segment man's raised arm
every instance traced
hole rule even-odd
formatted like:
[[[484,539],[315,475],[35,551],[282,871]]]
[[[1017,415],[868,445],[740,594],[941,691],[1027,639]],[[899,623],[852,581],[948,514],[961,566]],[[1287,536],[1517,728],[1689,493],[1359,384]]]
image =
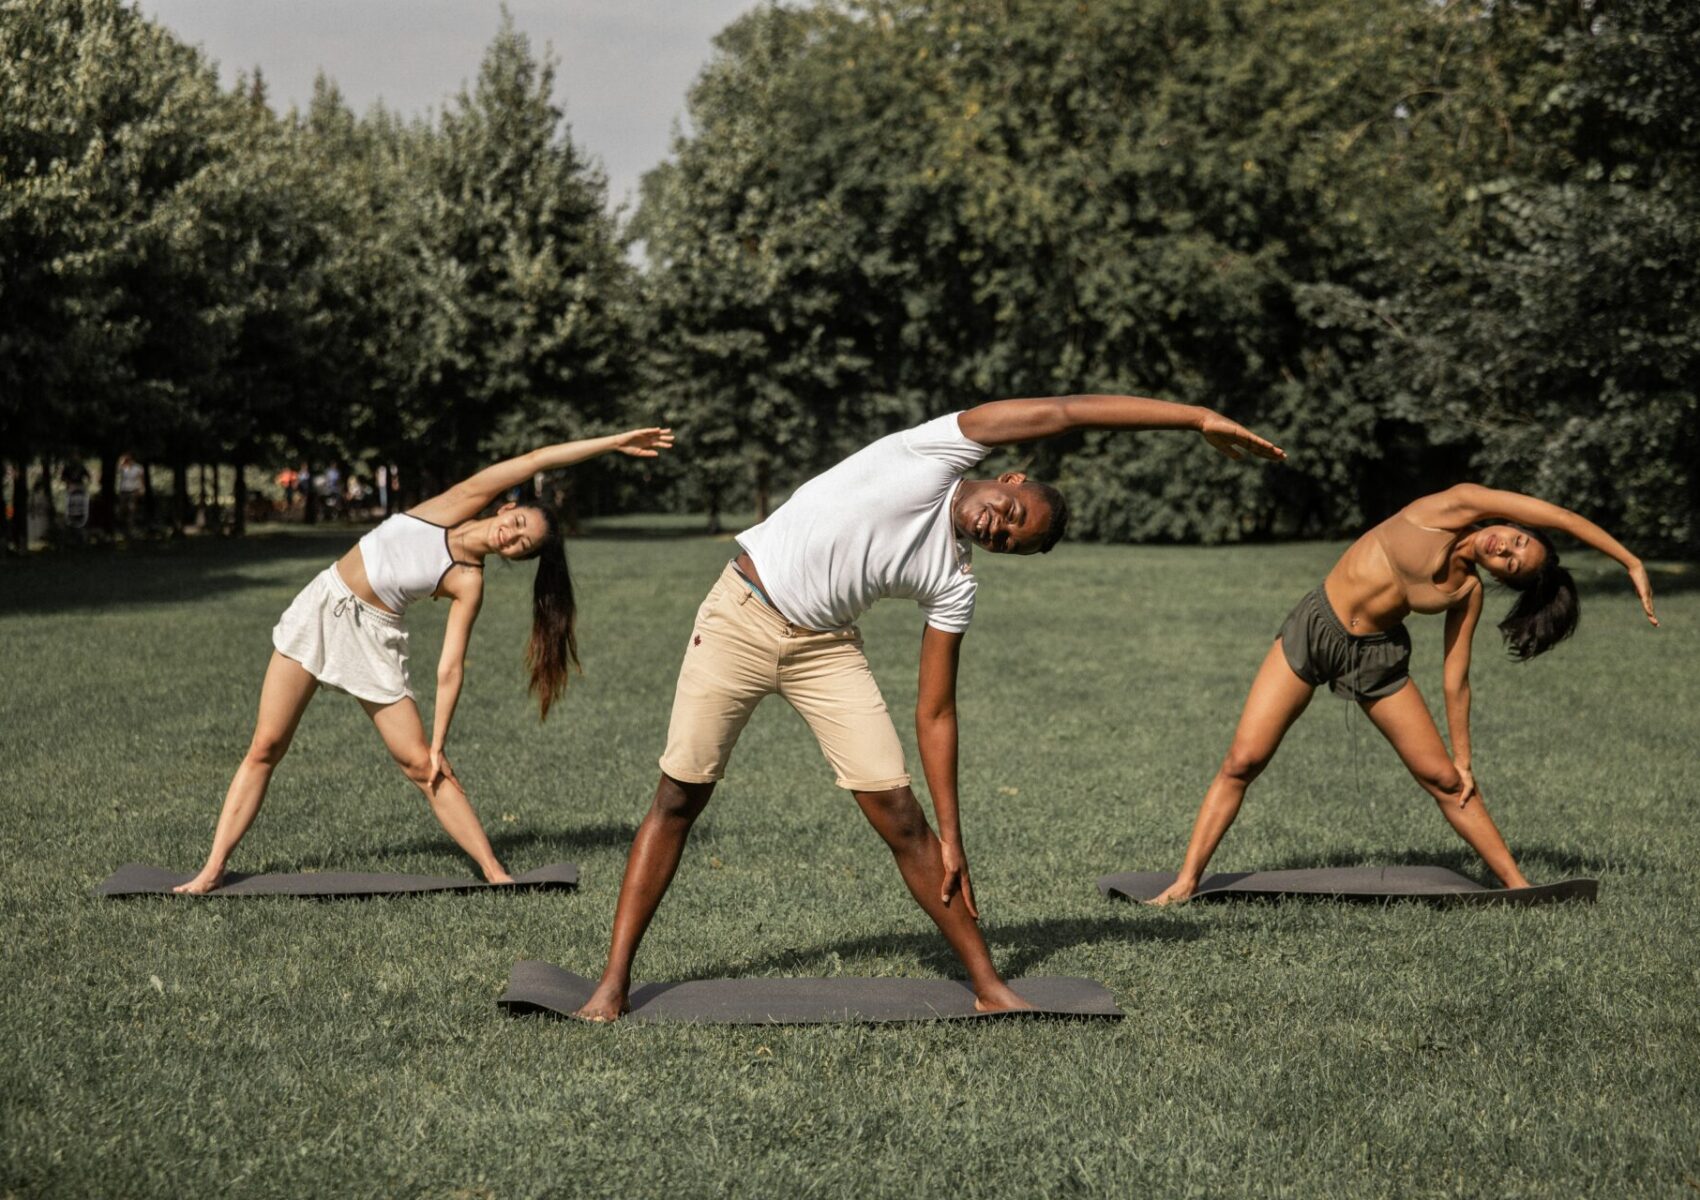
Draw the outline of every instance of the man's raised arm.
[[[1239,459],[1247,453],[1277,462],[1285,459],[1285,452],[1247,429],[1207,408],[1133,396],[1089,394],[1058,397],[1002,400],[985,403],[963,412],[958,422],[963,436],[982,445],[993,446],[1042,439],[1080,430],[1190,430],[1200,433],[1211,446],[1230,458]]]

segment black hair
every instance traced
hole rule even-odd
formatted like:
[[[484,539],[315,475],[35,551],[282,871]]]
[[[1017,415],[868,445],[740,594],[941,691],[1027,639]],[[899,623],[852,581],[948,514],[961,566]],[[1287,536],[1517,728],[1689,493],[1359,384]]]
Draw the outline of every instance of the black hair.
[[[1533,575],[1521,581],[1504,580],[1505,585],[1519,593],[1516,602],[1498,626],[1510,656],[1517,661],[1527,661],[1549,650],[1574,633],[1579,622],[1579,598],[1572,574],[1560,564],[1558,552],[1551,539],[1544,531],[1512,522],[1504,522],[1524,532],[1541,544],[1545,551],[1544,561]]]
[[[540,707],[540,720],[546,718],[553,703],[564,694],[571,669],[580,668],[576,640],[576,604],[558,514],[547,506],[534,504],[546,520],[547,532],[523,559],[534,559],[538,562],[533,588],[533,624],[525,658],[530,674],[529,690],[536,696]]]
[[[1035,489],[1048,506],[1051,516],[1039,549],[1039,553],[1048,553],[1066,534],[1070,516],[1068,502],[1059,490],[1049,484],[1029,480],[1024,486]]]

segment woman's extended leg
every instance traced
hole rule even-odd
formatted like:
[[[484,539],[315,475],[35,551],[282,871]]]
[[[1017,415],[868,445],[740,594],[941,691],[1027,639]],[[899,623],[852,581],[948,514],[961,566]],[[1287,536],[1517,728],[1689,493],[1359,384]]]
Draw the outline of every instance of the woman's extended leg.
[[[1413,680],[1408,683],[1392,695],[1363,703],[1364,711],[1391,744],[1418,783],[1436,800],[1444,817],[1507,887],[1529,886],[1482,801],[1478,790],[1473,800],[1462,796],[1464,783]]]
[[[1238,812],[1247,788],[1269,763],[1289,727],[1306,708],[1315,689],[1295,674],[1286,660],[1281,641],[1276,638],[1253,683],[1232,742],[1198,812],[1181,870],[1173,884],[1149,903],[1161,905],[1188,899],[1196,888],[1213,853]]]
[[[173,889],[179,893],[203,894],[217,886],[222,879],[228,859],[256,817],[264,798],[273,772],[286,753],[304,711],[318,687],[317,681],[301,664],[274,650],[263,682],[257,720],[251,743],[229,786],[206,863],[195,878]]]
[[[432,788],[431,747],[426,737],[418,710],[412,698],[405,698],[384,705],[363,700],[361,704],[373,721],[386,746],[403,772],[426,796],[436,817],[455,842],[471,857],[490,883],[512,883],[512,879],[497,858],[475,812],[450,768]]]

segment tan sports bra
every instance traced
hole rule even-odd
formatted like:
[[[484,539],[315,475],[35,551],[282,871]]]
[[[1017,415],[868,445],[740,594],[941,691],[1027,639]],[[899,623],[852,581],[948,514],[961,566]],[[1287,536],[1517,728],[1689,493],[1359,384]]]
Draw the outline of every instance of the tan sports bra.
[[[1454,531],[1432,528],[1417,523],[1402,510],[1378,525],[1371,531],[1389,566],[1404,587],[1407,605],[1413,612],[1429,614],[1442,612],[1454,606],[1479,584],[1479,579],[1473,575],[1453,591],[1444,590],[1433,581],[1446,568],[1450,551],[1460,535]]]

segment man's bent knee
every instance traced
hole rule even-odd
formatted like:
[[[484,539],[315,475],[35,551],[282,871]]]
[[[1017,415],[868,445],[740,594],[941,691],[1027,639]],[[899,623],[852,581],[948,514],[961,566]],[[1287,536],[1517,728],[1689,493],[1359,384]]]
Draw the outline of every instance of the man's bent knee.
[[[705,808],[716,786],[714,782],[689,782],[681,781],[663,773],[660,778],[652,805],[652,813],[669,820],[693,821]]]
[[[911,788],[905,786],[879,791],[856,791],[854,795],[866,814],[886,840],[894,844],[924,839],[929,831],[924,813]]]

